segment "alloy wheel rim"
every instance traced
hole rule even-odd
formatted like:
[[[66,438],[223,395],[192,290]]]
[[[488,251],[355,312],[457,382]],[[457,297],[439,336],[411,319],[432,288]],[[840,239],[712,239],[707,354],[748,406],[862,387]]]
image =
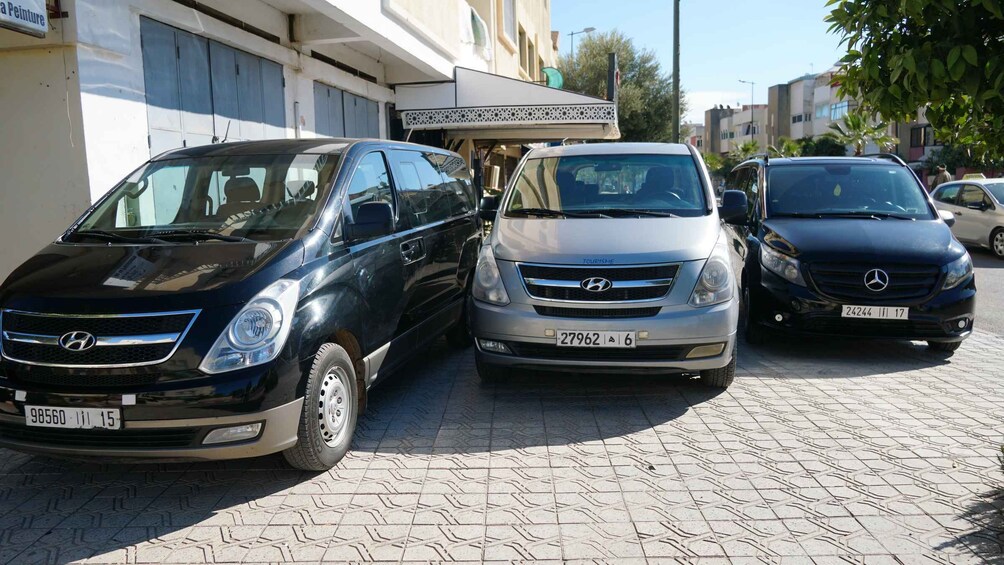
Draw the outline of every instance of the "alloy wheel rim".
[[[325,374],[322,381],[317,410],[320,430],[322,438],[327,445],[333,447],[340,445],[343,441],[347,428],[346,424],[349,418],[349,412],[352,408],[349,398],[347,382],[348,376],[341,367],[332,367]]]
[[[1004,256],[1004,231],[997,233],[994,238],[993,246],[994,248],[994,252],[999,256]]]

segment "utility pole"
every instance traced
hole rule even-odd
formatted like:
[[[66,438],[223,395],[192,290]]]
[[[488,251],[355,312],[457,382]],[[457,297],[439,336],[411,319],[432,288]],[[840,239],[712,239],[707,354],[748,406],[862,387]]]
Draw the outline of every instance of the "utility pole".
[[[756,141],[754,139],[754,126],[755,122],[754,115],[754,92],[755,82],[739,79],[739,83],[749,84],[751,88],[751,99],[750,110],[751,114],[750,121],[750,142]]]
[[[680,0],[673,0],[674,4],[674,10],[673,69],[673,111],[672,134],[674,143],[681,143],[680,111],[681,107],[680,100]]]

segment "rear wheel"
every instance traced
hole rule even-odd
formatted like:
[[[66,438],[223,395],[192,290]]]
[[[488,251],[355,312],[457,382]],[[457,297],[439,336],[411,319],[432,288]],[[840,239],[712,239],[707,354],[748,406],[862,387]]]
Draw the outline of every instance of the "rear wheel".
[[[307,379],[304,403],[299,426],[297,445],[282,452],[286,460],[294,468],[315,471],[321,471],[329,469],[338,463],[348,451],[356,425],[359,408],[356,376],[351,359],[343,347],[329,343],[321,346],[316,354]]]
[[[733,351],[729,364],[724,367],[716,369],[702,370],[700,374],[701,383],[706,386],[724,389],[728,388],[734,380],[737,362],[737,346]]]
[[[990,237],[990,245],[991,249],[996,256],[1001,259],[1004,259],[1004,228],[997,228],[992,233]]]
[[[962,343],[961,341],[955,342],[940,342],[928,341],[928,348],[932,351],[942,353],[953,353],[961,347]]]
[[[475,357],[476,370],[482,383],[487,384],[493,384],[503,379],[506,375],[506,371],[500,367],[489,363],[485,361],[483,354],[476,352]]]

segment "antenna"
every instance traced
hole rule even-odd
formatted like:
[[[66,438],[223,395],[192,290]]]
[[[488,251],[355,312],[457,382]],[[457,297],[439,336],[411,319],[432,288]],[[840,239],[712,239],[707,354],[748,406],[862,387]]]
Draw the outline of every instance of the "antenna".
[[[222,142],[224,143],[226,142],[228,138],[229,130],[232,120],[228,120],[227,128],[226,128],[224,137]]]

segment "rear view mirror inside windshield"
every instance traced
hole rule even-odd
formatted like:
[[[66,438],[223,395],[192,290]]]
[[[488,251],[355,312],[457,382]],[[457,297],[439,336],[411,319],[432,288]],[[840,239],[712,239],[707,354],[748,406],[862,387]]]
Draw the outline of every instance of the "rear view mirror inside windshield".
[[[831,175],[844,176],[848,175],[852,172],[850,166],[844,165],[826,165],[825,168],[826,172]]]

